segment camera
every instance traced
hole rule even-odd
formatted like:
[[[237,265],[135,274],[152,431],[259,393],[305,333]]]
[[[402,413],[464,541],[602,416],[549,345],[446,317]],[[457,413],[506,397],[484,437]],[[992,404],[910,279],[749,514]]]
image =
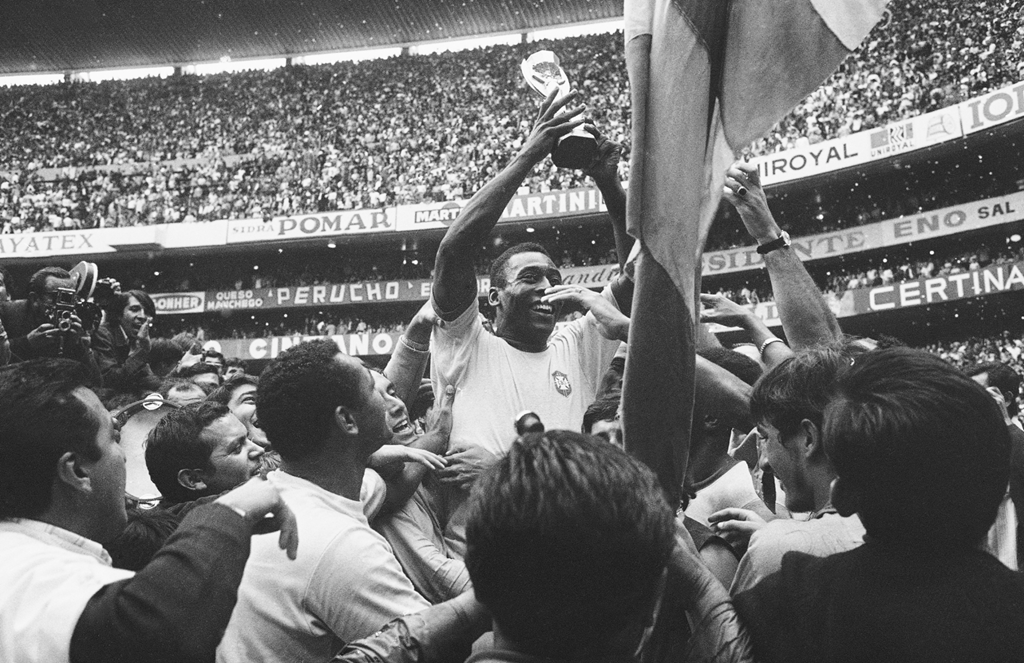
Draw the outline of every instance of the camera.
[[[56,299],[51,312],[51,323],[55,326],[63,333],[67,333],[71,332],[73,323],[72,316],[76,313],[76,309],[78,304],[78,297],[76,291],[70,288],[58,288],[56,294]]]

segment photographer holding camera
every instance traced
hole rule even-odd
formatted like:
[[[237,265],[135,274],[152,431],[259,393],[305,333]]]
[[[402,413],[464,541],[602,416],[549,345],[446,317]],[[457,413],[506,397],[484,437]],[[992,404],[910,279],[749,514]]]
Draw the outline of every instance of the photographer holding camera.
[[[143,392],[159,391],[161,379],[155,375],[148,362],[151,346],[150,331],[156,312],[154,302],[146,292],[139,290],[131,290],[126,292],[115,291],[106,296],[97,295],[96,299],[105,309],[104,320],[94,332],[92,345],[103,379],[104,387],[124,393],[132,393],[141,396]]]
[[[10,337],[11,363],[44,357],[65,357],[82,363],[88,374],[91,386],[102,387],[102,379],[98,364],[91,348],[91,340],[77,309],[76,279],[66,270],[58,267],[46,267],[36,272],[30,279],[28,299],[0,302],[0,321]]]

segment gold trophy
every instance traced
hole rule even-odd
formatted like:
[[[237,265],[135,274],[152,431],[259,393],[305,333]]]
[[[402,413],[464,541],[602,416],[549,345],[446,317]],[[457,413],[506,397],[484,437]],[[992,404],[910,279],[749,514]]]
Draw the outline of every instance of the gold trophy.
[[[559,98],[570,92],[570,84],[555,52],[545,50],[532,54],[521,63],[521,71],[528,84],[544,98],[554,89],[559,89]],[[552,152],[552,162],[560,168],[585,169],[592,165],[598,154],[597,143],[594,137],[580,125],[570,133],[560,138],[558,143]]]

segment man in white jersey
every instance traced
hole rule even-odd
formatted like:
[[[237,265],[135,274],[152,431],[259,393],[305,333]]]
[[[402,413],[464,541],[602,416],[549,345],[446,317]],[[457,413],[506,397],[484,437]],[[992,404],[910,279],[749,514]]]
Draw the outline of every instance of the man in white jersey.
[[[432,335],[432,376],[435,393],[443,393],[448,385],[456,385],[448,468],[441,475],[464,490],[511,445],[515,437],[513,421],[524,409],[536,412],[548,429],[579,429],[587,406],[593,401],[601,377],[628,331],[628,319],[619,310],[631,293],[632,284],[623,276],[620,284],[600,294],[581,287],[562,285],[559,270],[542,246],[522,243],[507,250],[492,264],[488,302],[497,310],[493,335],[484,328],[479,314],[475,268],[479,248],[530,171],[549,154],[559,138],[583,122],[582,107],[559,113],[576,95],[571,93],[558,101],[551,94],[542,105],[537,123],[521,149],[504,170],[477,193],[449,229],[438,249],[432,295],[434,308],[440,320]],[[602,160],[591,169],[616,225],[616,234],[624,236],[625,195],[615,173],[618,151],[602,140]],[[461,490],[454,497],[454,512],[448,524],[456,552],[463,550],[460,511],[467,491]],[[576,301],[589,313],[553,334],[564,301]]]

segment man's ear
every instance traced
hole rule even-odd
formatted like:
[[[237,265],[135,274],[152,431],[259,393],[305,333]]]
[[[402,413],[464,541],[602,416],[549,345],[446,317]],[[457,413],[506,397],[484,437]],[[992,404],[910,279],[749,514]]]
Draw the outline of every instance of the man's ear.
[[[359,431],[357,422],[354,415],[354,412],[345,406],[337,406],[335,413],[335,420],[339,428],[345,433],[349,435],[357,435]]]
[[[489,305],[493,307],[497,306],[499,302],[499,296],[500,290],[493,286],[489,288],[488,293],[487,300]]]
[[[205,479],[205,472],[200,469],[183,469],[179,471],[177,478],[179,484],[187,489],[195,491],[205,490],[207,486]]]
[[[858,512],[860,508],[860,495],[858,490],[848,482],[836,477],[831,484],[831,504],[841,516],[848,517]]]
[[[84,467],[79,456],[75,453],[70,451],[64,453],[58,461],[58,470],[57,472],[58,480],[73,490],[84,493],[92,493],[91,479],[89,475],[88,469]]]
[[[814,423],[807,419],[803,419],[800,423],[800,428],[804,435],[803,449],[804,455],[808,460],[816,459],[820,458],[822,460],[826,459],[823,443],[822,435],[818,426]]]

